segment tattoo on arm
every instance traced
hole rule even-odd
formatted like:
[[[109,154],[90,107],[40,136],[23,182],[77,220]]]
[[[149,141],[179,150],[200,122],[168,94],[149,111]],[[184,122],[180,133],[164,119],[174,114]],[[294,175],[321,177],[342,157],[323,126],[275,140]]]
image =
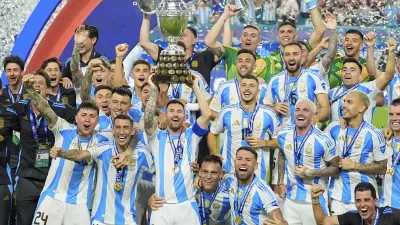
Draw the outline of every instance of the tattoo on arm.
[[[361,172],[367,173],[369,174],[382,175],[386,173],[387,165],[387,159],[380,161],[373,162],[375,163],[370,163],[366,164],[356,163],[356,167],[355,170]]]
[[[90,157],[90,153],[88,154],[84,154],[87,153],[88,153],[88,151],[82,150],[73,149],[75,150],[62,151],[60,157],[68,160],[75,161],[88,160]]]
[[[328,45],[328,49],[327,52],[321,60],[322,65],[325,70],[326,71],[328,72],[330,68],[330,65],[337,53],[337,49],[338,41],[337,32],[332,30]]]
[[[280,184],[284,183],[283,182],[285,171],[285,156],[282,151],[279,151],[278,162],[278,183]]]
[[[82,85],[83,75],[81,74],[76,76],[75,76],[73,80],[72,79],[73,84],[76,89],[80,89]]]
[[[340,159],[338,156],[326,163],[328,164],[326,168],[317,170],[313,170],[313,171],[312,175],[315,177],[323,177],[334,176],[338,174],[339,172],[338,164],[340,160]]]
[[[80,55],[79,50],[80,52],[80,47],[78,45],[74,45],[74,47],[70,63],[70,69],[72,73],[73,74],[77,74],[79,71]]]
[[[156,101],[158,94],[158,92],[157,87],[152,87],[150,94],[150,97],[147,104],[144,114],[144,124],[146,133],[152,133],[153,130],[157,124],[155,121],[154,114],[155,116]]]
[[[82,101],[82,102],[89,101],[91,100],[90,91],[91,91],[92,83],[92,76],[93,72],[91,67],[88,67],[87,71],[86,72],[85,76],[83,80],[82,85],[80,92],[81,97]]]
[[[32,87],[26,87],[28,94],[31,99],[31,101],[35,107],[40,113],[42,116],[46,118],[49,128],[53,128],[58,120],[58,116],[56,114],[49,105],[47,101]]]
[[[272,218],[277,222],[279,221],[280,223],[278,224],[286,224],[288,223],[284,220],[283,215],[280,209],[275,209],[271,211],[270,214],[270,218]]]
[[[210,48],[210,49],[220,60],[222,57],[224,52],[223,51],[220,47],[216,47],[218,48]]]

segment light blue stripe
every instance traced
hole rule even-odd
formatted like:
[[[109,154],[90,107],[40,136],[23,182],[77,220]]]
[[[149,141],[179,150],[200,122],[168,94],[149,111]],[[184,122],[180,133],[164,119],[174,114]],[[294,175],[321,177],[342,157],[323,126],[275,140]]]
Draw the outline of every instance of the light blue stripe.
[[[232,112],[230,111],[226,113],[223,119],[224,123],[223,121],[224,126],[226,126],[227,138],[227,140],[224,140],[227,142],[226,146],[227,146],[226,150],[227,156],[225,164],[223,166],[223,170],[230,172],[233,171],[231,163],[232,153]],[[221,148],[221,155],[225,149],[224,149],[222,145]]]
[[[101,193],[101,198],[97,209],[95,213],[94,214],[93,218],[101,222],[105,222],[104,221],[103,215],[105,215],[106,209],[106,207],[113,207],[111,206],[107,206],[106,201],[107,194],[108,176],[107,172],[108,172],[110,164],[111,157],[109,157],[113,154],[109,152],[113,150],[110,147],[109,149],[105,151],[100,155],[98,157],[102,162],[102,168],[96,168],[99,170],[98,173],[102,173],[103,178],[101,181],[101,186],[102,188]],[[109,159],[108,161],[106,160]]]
[[[165,198],[164,182],[165,174],[164,170],[165,164],[164,166],[165,157],[165,153],[167,138],[166,132],[164,131],[162,131],[158,133],[159,147],[158,151],[159,155],[159,162],[158,162],[160,170],[159,168],[159,172],[160,174],[159,177],[160,181],[158,185],[159,185],[159,197],[161,198]]]
[[[126,184],[126,179],[128,171],[127,172],[127,167],[124,167],[122,173],[123,171],[124,175],[122,182],[122,188],[120,191],[114,190],[115,200],[114,199],[115,209],[115,224],[125,224],[125,219],[124,215],[125,209],[124,205],[122,203],[123,194],[126,188],[125,186]],[[110,156],[108,161],[112,160]],[[108,181],[111,182],[113,181]]]

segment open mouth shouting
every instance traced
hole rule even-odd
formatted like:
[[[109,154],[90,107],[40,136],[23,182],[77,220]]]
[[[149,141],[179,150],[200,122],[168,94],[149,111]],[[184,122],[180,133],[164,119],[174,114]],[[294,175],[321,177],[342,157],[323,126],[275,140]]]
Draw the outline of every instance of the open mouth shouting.
[[[251,93],[252,94],[249,90],[245,90],[243,93],[243,97],[247,98],[251,97]]]

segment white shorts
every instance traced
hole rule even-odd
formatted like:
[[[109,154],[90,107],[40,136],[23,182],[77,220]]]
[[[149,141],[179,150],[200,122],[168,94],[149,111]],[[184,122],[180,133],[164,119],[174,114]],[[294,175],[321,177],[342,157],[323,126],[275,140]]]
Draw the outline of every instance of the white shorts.
[[[154,182],[149,181],[140,179],[138,182],[137,187],[137,192],[135,203],[136,216],[136,220],[137,224],[140,224],[146,209],[146,208],[150,209],[147,207],[148,203],[148,199],[152,196],[151,195],[155,193],[155,186]]]
[[[200,225],[200,220],[199,211],[196,200],[193,198],[183,202],[175,204],[164,204],[161,208],[156,211],[152,211],[150,222],[150,225]]]
[[[331,202],[331,211],[330,211],[332,215],[340,215],[353,210],[357,210],[356,206],[355,208],[355,203],[353,203],[347,204],[342,202],[335,199],[332,199]]]
[[[90,224],[90,214],[86,204],[76,205],[57,200],[50,197],[46,195],[42,195],[37,206],[32,224],[37,225],[43,225],[47,224],[56,225],[77,225]]]
[[[307,202],[303,201],[299,201],[293,200],[286,198],[284,201],[282,211],[285,220],[291,225],[316,225],[316,222],[314,218],[312,206],[312,203]],[[325,202],[322,207],[326,214],[328,213],[328,209],[327,202]]]

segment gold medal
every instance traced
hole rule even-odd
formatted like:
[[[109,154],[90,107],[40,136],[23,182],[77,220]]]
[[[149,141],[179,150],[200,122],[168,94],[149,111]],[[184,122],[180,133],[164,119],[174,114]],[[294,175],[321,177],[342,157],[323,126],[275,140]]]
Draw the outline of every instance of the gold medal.
[[[387,170],[387,174],[389,175],[393,175],[395,171],[396,170],[392,167],[388,169]]]
[[[121,191],[122,189],[122,184],[120,183],[115,183],[114,187],[116,191]]]
[[[238,215],[235,219],[235,222],[236,224],[240,224],[242,222],[242,218],[239,216]]]
[[[172,170],[172,171],[174,174],[178,174],[179,172],[179,168],[176,166],[174,166]]]

